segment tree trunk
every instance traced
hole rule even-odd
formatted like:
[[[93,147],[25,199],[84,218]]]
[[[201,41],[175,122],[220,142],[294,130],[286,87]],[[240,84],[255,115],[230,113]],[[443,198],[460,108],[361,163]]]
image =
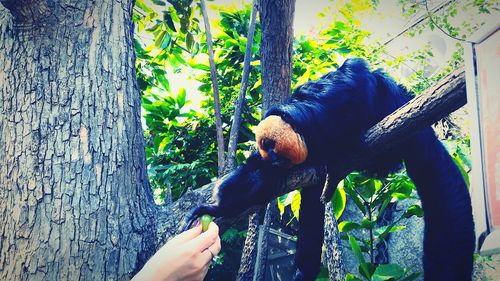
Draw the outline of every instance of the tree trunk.
[[[260,15],[262,34],[260,46],[260,52],[262,72],[262,112],[264,113],[272,106],[285,102],[289,97],[291,93],[291,78],[292,62],[293,40],[293,22],[295,7],[295,0],[260,0],[258,4]],[[244,248],[237,280],[249,280],[249,276],[253,276],[253,271],[257,256],[257,236],[258,228],[256,224],[260,221],[256,218],[257,214],[250,215],[248,233]],[[264,221],[265,226],[269,226],[270,221]]]
[[[156,242],[155,208],[146,175],[144,143],[140,119],[140,97],[135,79],[132,18],[133,1],[94,1],[0,0],[4,7],[0,6],[0,223],[0,280],[118,280],[130,278],[154,251]]]
[[[293,21],[295,9],[295,0],[261,0],[259,3],[261,27],[262,31],[260,49],[260,53],[262,73],[262,90],[263,94],[262,101],[262,113],[267,112],[269,108],[287,101],[291,93],[291,77],[292,63],[293,41]]]
[[[336,220],[331,202],[328,202],[325,207],[325,223],[324,236],[325,258],[325,262],[329,272],[329,281],[341,281],[345,280],[345,276],[346,272],[345,267],[343,263],[342,258],[341,240],[338,228],[337,220]]]

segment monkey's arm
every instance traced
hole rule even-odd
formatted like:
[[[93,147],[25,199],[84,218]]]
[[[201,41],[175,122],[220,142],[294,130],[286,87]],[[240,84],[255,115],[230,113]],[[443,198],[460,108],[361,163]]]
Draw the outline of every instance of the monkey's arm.
[[[190,227],[194,221],[204,214],[208,214],[215,217],[233,217],[253,207],[267,203],[279,195],[279,185],[284,178],[288,170],[281,167],[272,165],[269,161],[264,160],[258,152],[253,152],[245,163],[233,171],[216,182],[214,189],[214,194],[215,204],[202,205],[192,210],[184,223],[183,228],[186,229]]]

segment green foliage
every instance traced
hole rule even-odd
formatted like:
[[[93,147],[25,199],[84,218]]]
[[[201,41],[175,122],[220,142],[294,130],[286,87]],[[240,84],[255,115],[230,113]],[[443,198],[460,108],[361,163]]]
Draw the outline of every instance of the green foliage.
[[[333,211],[337,220],[340,218],[346,206],[346,193],[343,187],[343,180],[338,184],[337,189],[336,189],[332,198],[332,203]]]
[[[470,188],[470,180],[468,175],[471,170],[471,165],[470,154],[471,156],[470,147],[470,137],[465,137],[457,140],[447,140],[444,142],[445,146],[450,154],[455,163],[458,167],[466,183]]]
[[[396,264],[377,264],[374,258],[378,244],[383,243],[390,233],[402,230],[406,227],[400,224],[402,220],[415,216],[419,217],[423,217],[423,212],[420,206],[413,205],[406,209],[400,217],[391,222],[383,222],[383,214],[386,209],[391,203],[412,198],[415,198],[415,187],[410,179],[404,173],[399,173],[389,176],[382,180],[368,177],[362,173],[354,172],[344,179],[343,184],[343,188],[356,205],[357,209],[363,216],[362,221],[356,222],[344,220],[339,223],[339,229],[342,239],[348,240],[351,249],[359,264],[359,277],[353,274],[349,275],[348,280],[408,280],[403,278],[410,278],[411,274],[408,270],[402,268]],[[368,261],[364,256],[369,257]]]
[[[146,154],[148,166],[148,173],[158,203],[175,201],[190,187],[199,187],[211,181],[217,174],[217,158],[213,104],[213,97],[207,56],[206,38],[200,27],[192,1],[154,1],[161,9],[146,5],[144,1],[137,1],[134,18],[137,28],[137,35],[134,43],[137,56],[136,64],[138,85],[143,97],[143,116],[146,127],[145,134],[147,143]],[[250,14],[250,10],[248,6],[244,11],[220,11],[221,20],[214,38],[214,44],[222,106],[222,115],[224,134],[228,135],[233,111],[233,103],[238,93]],[[240,149],[237,153],[237,159],[241,162],[245,158],[243,151],[247,151],[254,138],[251,128],[260,120],[260,72],[257,54],[249,81],[249,93],[247,97],[239,143]],[[188,92],[182,88],[174,94],[171,80],[185,72],[189,73],[198,86],[198,93]],[[200,108],[195,111],[190,99],[200,94]],[[258,49],[258,40],[260,40],[260,29],[257,29],[254,51]]]
[[[294,218],[298,220],[299,218],[300,206],[301,200],[301,196],[300,192],[296,190],[284,195],[280,196],[277,200],[278,208],[280,212],[280,215],[283,216],[286,207],[289,206]]]

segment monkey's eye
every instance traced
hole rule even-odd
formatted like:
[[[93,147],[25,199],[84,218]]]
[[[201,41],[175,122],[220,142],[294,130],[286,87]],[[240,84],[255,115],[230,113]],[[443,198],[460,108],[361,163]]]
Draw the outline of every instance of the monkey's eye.
[[[269,139],[266,138],[261,141],[261,145],[262,149],[267,150],[273,149],[275,146],[275,141],[270,139]]]

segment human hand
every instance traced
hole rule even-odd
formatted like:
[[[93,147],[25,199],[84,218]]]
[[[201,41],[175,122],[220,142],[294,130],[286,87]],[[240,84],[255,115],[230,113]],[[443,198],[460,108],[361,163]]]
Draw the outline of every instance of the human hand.
[[[208,271],[209,266],[213,256],[212,253],[216,255],[220,252],[221,244],[218,234],[218,227],[215,223],[211,222],[207,231],[202,233],[202,229],[201,225],[197,226],[178,235],[169,241],[159,250],[155,254],[145,265],[141,271],[132,279],[135,281],[150,281],[155,280],[170,281],[185,280],[194,281],[203,280]]]

